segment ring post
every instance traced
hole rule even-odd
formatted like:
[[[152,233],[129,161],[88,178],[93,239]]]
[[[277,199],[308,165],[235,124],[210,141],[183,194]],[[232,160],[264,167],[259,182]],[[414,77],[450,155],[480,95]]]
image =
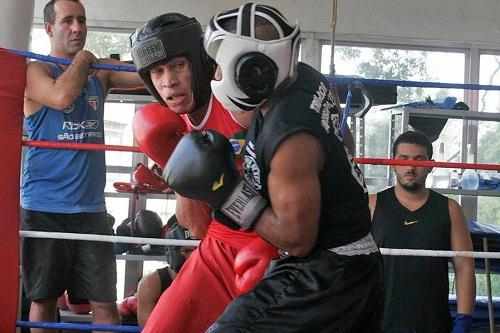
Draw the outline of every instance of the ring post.
[[[15,332],[19,298],[19,287],[20,263],[19,256],[20,180],[20,169],[23,111],[23,101],[25,86],[26,64],[25,59],[0,47],[0,164],[0,178],[2,182],[0,189],[0,234],[2,238],[0,245],[0,275],[2,279],[0,286],[0,293],[4,300],[0,316],[0,332]]]

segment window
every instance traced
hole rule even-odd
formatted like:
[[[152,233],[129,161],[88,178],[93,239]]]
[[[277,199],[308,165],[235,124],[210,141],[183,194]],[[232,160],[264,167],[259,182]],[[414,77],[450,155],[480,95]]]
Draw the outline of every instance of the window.
[[[354,76],[360,76],[364,78],[464,83],[465,53],[428,50],[348,46],[335,46],[335,69],[337,75]],[[373,108],[365,117],[365,156],[383,158],[388,156],[389,146],[389,135],[390,111],[380,106]],[[463,100],[463,91],[455,89],[417,88],[398,88],[398,104],[403,104],[411,102],[423,102],[428,96],[435,102],[442,102],[446,96],[456,97],[458,102]],[[457,162],[460,158],[460,151],[455,151],[455,147],[460,147],[461,133],[455,130],[460,124],[461,120],[449,120],[438,139],[433,145],[436,152],[440,142],[444,142],[449,151],[447,155]],[[379,179],[387,177],[387,167],[367,165],[365,169],[365,177]],[[321,51],[321,72],[325,74],[329,73],[331,49],[331,44],[323,44]],[[380,190],[386,186],[375,181],[375,185],[369,187],[370,194]]]
[[[129,53],[130,49],[129,44],[129,33],[104,32],[96,31],[88,31],[85,48],[95,54],[97,58],[108,57],[112,54],[118,54],[122,55],[124,60],[130,60]],[[30,51],[40,54],[46,55],[50,53],[50,41],[48,36],[43,28],[34,27],[32,30],[30,47]]]
[[[477,122],[477,159],[478,163],[498,163],[500,154],[500,122]],[[482,54],[480,57],[480,74],[479,79],[481,84],[490,85],[500,85],[500,56],[492,54]],[[500,224],[500,214],[498,208],[500,204],[500,197],[489,197],[483,196],[478,198],[478,214],[477,218],[479,222],[492,223]],[[491,91],[484,91],[479,91],[478,110],[482,112],[500,112],[500,91],[495,90]],[[482,178],[491,180],[500,179],[500,172],[482,170],[478,172]]]

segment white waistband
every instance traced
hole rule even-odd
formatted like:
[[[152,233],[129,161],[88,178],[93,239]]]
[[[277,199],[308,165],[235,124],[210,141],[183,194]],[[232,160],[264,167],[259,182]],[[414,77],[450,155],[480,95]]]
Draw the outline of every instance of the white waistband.
[[[367,255],[371,253],[379,252],[379,250],[375,243],[371,233],[368,233],[367,235],[358,240],[348,244],[341,246],[333,248],[327,249],[330,251],[340,255],[350,256],[359,255]]]

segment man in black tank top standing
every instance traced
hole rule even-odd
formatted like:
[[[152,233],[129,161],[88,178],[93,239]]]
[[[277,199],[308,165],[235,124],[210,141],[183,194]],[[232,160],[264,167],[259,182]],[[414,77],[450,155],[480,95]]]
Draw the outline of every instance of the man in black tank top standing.
[[[472,314],[475,298],[475,272],[472,258],[455,257],[452,261],[456,277],[457,309],[458,315],[453,326],[448,305],[448,258],[401,256],[384,256],[385,297],[384,332],[404,333],[408,332],[423,333],[437,333],[448,332],[459,333],[471,331]],[[396,185],[376,194],[370,195],[369,202],[372,215],[373,235],[379,247],[436,250],[472,251],[472,243],[463,211],[457,202],[425,187],[426,177],[433,168],[406,166],[395,166]],[[393,158],[407,160],[430,160],[432,156],[432,144],[426,136],[418,132],[409,131],[400,135],[393,144]]]
[[[223,165],[231,146],[216,132],[191,132],[181,140],[166,166],[164,176],[172,189],[184,196],[210,202],[218,221],[238,229],[254,230],[262,237],[283,251],[282,257],[271,264],[265,277],[252,289],[233,300],[208,332],[381,332],[383,297],[382,259],[370,232],[371,227],[367,191],[362,173],[344,146],[340,133],[339,113],[334,103],[328,82],[317,70],[297,61],[300,35],[298,25],[292,25],[274,7],[249,3],[235,9],[220,12],[211,19],[204,36],[204,45],[207,53],[220,65],[211,86],[213,93],[227,109],[234,112],[249,111],[254,113],[253,123],[247,135],[245,150],[243,179],[230,167],[231,161]],[[208,165],[210,170],[195,167]]]

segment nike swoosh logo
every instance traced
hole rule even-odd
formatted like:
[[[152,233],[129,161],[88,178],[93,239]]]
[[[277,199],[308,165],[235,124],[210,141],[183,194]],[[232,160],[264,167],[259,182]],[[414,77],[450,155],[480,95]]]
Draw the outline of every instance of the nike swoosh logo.
[[[418,220],[410,221],[405,220],[404,223],[404,225],[409,225],[419,222]]]
[[[212,191],[216,191],[217,190],[224,185],[224,173],[223,173],[218,181],[215,181],[212,186]]]

